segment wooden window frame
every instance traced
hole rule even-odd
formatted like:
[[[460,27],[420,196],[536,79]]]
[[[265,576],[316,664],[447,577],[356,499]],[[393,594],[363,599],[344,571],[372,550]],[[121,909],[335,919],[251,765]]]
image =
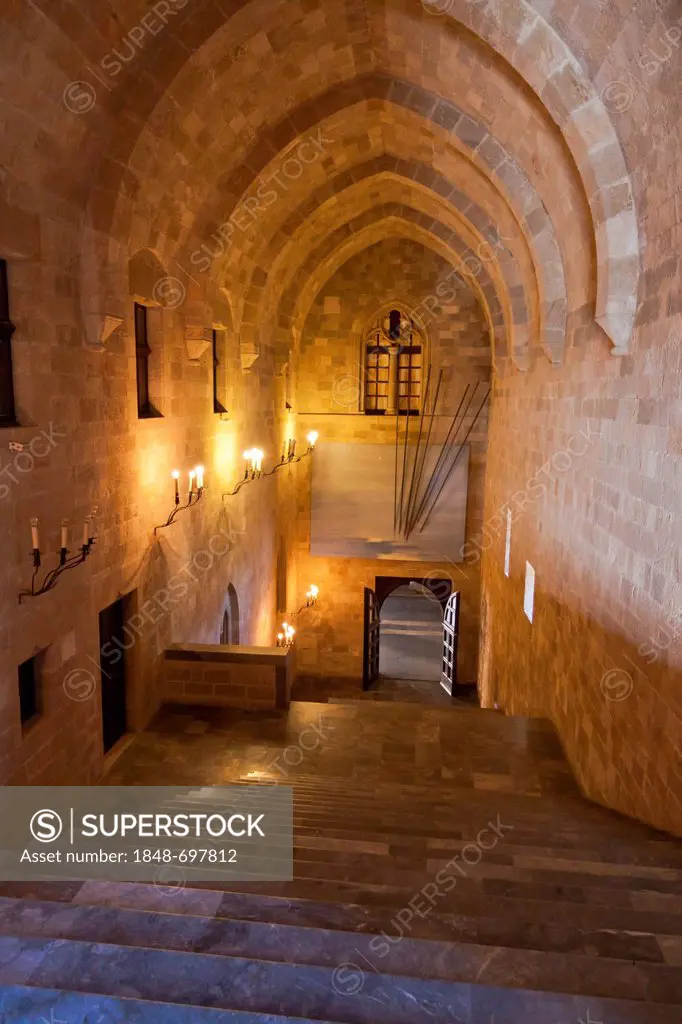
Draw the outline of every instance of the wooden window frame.
[[[423,359],[423,349],[421,345],[402,346],[398,353],[398,415],[420,415],[422,399]],[[407,362],[407,377],[408,391],[406,396],[402,395],[403,373]],[[407,408],[401,408],[401,404],[404,405],[407,398]],[[419,371],[417,378],[414,373],[415,369]],[[418,355],[418,363],[413,359]],[[416,390],[412,390],[416,385]]]

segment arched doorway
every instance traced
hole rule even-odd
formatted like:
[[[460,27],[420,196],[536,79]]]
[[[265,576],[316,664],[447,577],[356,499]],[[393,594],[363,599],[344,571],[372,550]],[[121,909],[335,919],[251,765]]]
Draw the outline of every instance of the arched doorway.
[[[233,585],[230,583],[227,588],[226,601],[223,613],[220,636],[220,645],[239,645],[240,638],[239,606],[237,593]]]
[[[424,690],[427,694],[432,691],[434,697],[439,696],[443,649],[443,614],[442,605],[429,588],[416,581],[409,581],[392,590],[382,603],[380,616],[381,622],[379,668],[382,681],[390,681],[393,688],[406,690]]]

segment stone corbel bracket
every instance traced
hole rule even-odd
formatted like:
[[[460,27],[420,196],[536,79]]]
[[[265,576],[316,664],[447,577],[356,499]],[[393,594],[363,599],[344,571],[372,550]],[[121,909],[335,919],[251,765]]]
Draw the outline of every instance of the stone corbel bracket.
[[[189,361],[193,363],[199,363],[205,354],[212,346],[212,330],[203,327],[187,324],[185,328],[185,344]]]
[[[124,322],[124,317],[111,314],[103,315],[95,313],[84,315],[85,327],[85,348],[96,351],[103,351],[108,341]]]
[[[242,369],[244,373],[250,373],[260,357],[260,352],[255,344],[251,343],[242,343],[240,347],[240,353]]]

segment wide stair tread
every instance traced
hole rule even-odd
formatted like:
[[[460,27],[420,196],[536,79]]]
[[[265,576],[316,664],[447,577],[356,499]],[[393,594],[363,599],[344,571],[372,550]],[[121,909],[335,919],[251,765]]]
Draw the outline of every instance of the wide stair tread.
[[[521,989],[466,982],[448,982],[394,974],[388,976],[346,964],[342,970],[303,964],[238,958],[207,953],[184,952],[97,942],[0,937],[0,984],[25,985],[167,1002],[333,1021],[343,1024],[411,1024],[421,1020],[484,1021],[482,1014],[497,1006],[507,1024],[520,1024],[526,1014],[542,1014],[546,1020],[559,1009],[564,1013],[585,1011],[586,998],[594,1010],[605,1014],[611,1023],[651,1021],[645,997],[626,999],[538,990],[531,986]],[[661,1001],[656,1003],[656,1019],[663,1024],[680,1024],[681,1005]]]

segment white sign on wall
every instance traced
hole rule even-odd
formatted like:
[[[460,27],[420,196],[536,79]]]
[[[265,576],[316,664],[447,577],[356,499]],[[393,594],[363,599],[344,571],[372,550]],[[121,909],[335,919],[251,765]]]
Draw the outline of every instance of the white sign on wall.
[[[524,601],[524,610],[527,617],[531,623],[533,622],[534,608],[535,582],[535,571],[532,565],[526,561],[526,571]]]

